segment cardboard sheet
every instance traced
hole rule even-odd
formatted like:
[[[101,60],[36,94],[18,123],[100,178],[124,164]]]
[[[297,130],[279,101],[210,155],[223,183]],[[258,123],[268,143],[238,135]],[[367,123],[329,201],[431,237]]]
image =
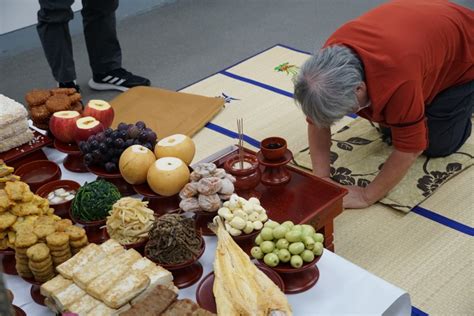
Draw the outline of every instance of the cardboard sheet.
[[[207,124],[222,108],[224,104],[224,99],[208,97],[166,90],[154,87],[135,87],[121,94],[109,102],[114,107],[115,117],[112,126],[115,128],[120,122],[133,123],[142,120],[152,129],[157,133],[159,139],[178,133],[187,135],[191,137]]]

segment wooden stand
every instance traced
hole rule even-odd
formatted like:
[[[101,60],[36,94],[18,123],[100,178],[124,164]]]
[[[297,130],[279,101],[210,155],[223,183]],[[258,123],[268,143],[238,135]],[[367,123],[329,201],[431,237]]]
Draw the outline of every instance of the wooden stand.
[[[64,160],[63,164],[66,169],[72,172],[83,173],[89,172],[89,171],[84,164],[83,155],[79,149],[79,147],[74,143],[67,144],[55,139],[54,142],[54,147],[59,151],[68,154]]]

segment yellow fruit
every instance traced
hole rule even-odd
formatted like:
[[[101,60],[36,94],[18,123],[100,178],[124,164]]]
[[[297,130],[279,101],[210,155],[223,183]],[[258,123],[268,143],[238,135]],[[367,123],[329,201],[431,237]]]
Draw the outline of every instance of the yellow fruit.
[[[158,159],[155,163],[153,163],[150,167],[147,174],[147,178],[148,184],[153,191],[158,194],[164,196],[171,196],[176,194],[188,183],[190,174],[188,167],[181,159],[174,157],[166,157]]]
[[[132,145],[125,150],[120,157],[119,164],[120,173],[125,180],[126,181],[131,184],[142,184],[146,182],[147,178],[147,172],[150,167],[156,160],[155,156],[152,151],[143,146],[139,145]]]
[[[195,145],[192,139],[186,135],[180,134],[175,134],[162,139],[157,143],[155,147],[154,152],[158,160],[159,159],[165,157],[175,157],[181,159],[185,164],[189,165],[193,159],[195,154]]]

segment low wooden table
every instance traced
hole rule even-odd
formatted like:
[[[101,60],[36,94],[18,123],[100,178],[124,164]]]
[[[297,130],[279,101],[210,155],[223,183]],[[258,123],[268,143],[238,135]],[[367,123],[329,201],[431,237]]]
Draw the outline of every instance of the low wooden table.
[[[303,171],[290,166],[285,166],[291,172],[291,179],[288,183],[276,186],[267,186],[260,183],[254,190],[258,192],[261,203],[265,208],[269,217],[273,220],[280,222],[290,220],[299,224],[308,224],[313,226],[316,230],[325,236],[324,247],[334,252],[334,218],[343,212],[343,196],[347,195],[347,190]],[[230,157],[236,154],[236,150],[214,160],[217,166],[221,166]],[[255,154],[252,150],[245,149],[246,153]]]

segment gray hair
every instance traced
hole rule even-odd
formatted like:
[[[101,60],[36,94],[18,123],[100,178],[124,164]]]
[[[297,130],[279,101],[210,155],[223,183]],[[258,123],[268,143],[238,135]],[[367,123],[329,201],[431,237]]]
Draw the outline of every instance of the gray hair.
[[[363,67],[360,60],[352,50],[344,46],[338,45],[334,45],[323,49],[308,59],[302,66],[294,82],[294,98],[301,107],[306,116],[313,120],[316,125],[322,127],[328,127],[344,116],[357,110],[358,106],[358,101],[356,95],[356,88],[364,79]]]

